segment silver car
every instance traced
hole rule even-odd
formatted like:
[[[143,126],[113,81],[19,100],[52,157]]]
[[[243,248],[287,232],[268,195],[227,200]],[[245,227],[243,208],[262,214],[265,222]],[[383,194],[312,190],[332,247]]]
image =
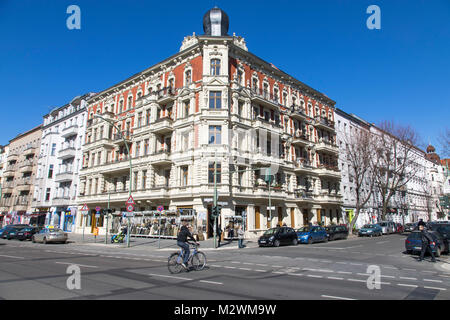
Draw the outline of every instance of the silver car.
[[[383,234],[388,234],[395,233],[395,227],[394,222],[390,221],[382,221],[378,223],[381,226]]]
[[[33,235],[32,240],[33,243],[37,242],[41,242],[45,244],[53,242],[56,242],[67,243],[68,239],[68,235],[65,232],[58,228],[47,228],[40,230],[40,232]]]

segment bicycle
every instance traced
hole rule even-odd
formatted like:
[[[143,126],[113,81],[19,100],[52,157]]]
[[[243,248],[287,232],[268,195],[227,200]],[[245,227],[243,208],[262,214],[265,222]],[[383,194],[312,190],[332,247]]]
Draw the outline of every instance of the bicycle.
[[[203,270],[206,265],[206,256],[204,253],[197,250],[198,245],[193,244],[189,243],[192,249],[190,253],[187,265],[187,272],[191,266],[197,271]],[[184,250],[180,248],[180,251],[171,254],[168,259],[168,268],[170,273],[175,274],[179,273],[185,268],[182,266]]]

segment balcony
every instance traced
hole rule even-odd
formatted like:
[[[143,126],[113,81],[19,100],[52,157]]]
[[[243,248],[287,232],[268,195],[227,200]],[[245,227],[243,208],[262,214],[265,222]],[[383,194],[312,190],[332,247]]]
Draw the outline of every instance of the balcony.
[[[121,133],[117,133],[113,135],[113,142],[118,145],[124,145],[126,142],[129,146],[131,142],[131,133],[128,129],[127,131],[122,131]]]
[[[34,154],[36,150],[37,147],[35,146],[30,146],[26,147],[23,153],[24,156],[31,155],[29,154]]]
[[[339,154],[339,150],[337,145],[330,141],[324,140],[322,139],[319,143],[315,145],[316,152],[317,151],[319,151],[329,153],[334,155],[338,155]]]
[[[316,117],[315,119],[315,123],[314,123],[316,127],[329,130],[335,130],[334,122],[326,118],[320,117]]]
[[[157,119],[150,127],[150,131],[151,133],[160,134],[164,134],[169,133],[173,131],[173,119],[167,116]]]
[[[3,176],[14,176],[14,175],[18,168],[18,164],[17,163],[12,165],[7,165],[7,166],[3,172]]]
[[[292,141],[292,145],[301,147],[305,147],[309,145],[311,143],[309,139],[309,136],[303,133],[298,132],[296,133],[295,133],[293,138]]]
[[[302,107],[293,105],[292,107],[291,105],[291,110],[289,114],[291,118],[301,121],[307,121],[308,119],[308,117],[304,108]]]
[[[295,197],[297,201],[312,201],[313,199],[313,193],[311,190],[307,190],[303,188],[297,188],[299,189],[295,190]]]
[[[73,179],[73,174],[72,170],[68,170],[63,172],[62,172],[55,175],[55,182],[59,183],[60,182],[65,182],[72,181]]]
[[[253,127],[256,129],[261,129],[272,130],[274,129],[281,133],[282,125],[281,127],[281,122],[275,122],[274,120],[266,119],[265,118],[258,115],[252,122]]]
[[[303,158],[299,158],[295,163],[295,166],[294,171],[297,173],[301,173],[312,172],[312,171],[314,168],[311,163],[307,160]]]
[[[31,172],[33,171],[34,161],[30,159],[31,160],[26,160],[20,164],[19,168],[19,172]]]
[[[177,89],[176,89],[172,87],[166,87],[158,91],[155,91],[154,93],[156,96],[158,105],[159,104],[164,105],[175,100],[176,99]]]
[[[74,124],[75,125],[70,125],[69,127],[65,127],[61,132],[61,137],[66,138],[73,136],[78,134],[78,129],[79,131],[78,125]]]
[[[315,171],[319,176],[320,177],[326,177],[340,179],[341,177],[340,171],[339,170],[337,166],[331,165],[327,165],[321,164],[323,165],[319,165]]]
[[[152,158],[151,163],[151,164],[156,165],[162,166],[164,165],[168,165],[172,164],[172,160],[170,158],[170,150],[164,149],[156,152]]]
[[[52,206],[66,206],[70,204],[71,200],[70,196],[59,196],[52,199]]]
[[[58,152],[58,159],[64,159],[73,158],[76,156],[76,152],[75,147],[72,147],[70,146],[63,149]]]
[[[19,157],[19,154],[16,152],[12,153],[10,153],[7,158],[8,161],[15,160],[17,161]]]
[[[277,109],[280,104],[279,99],[279,97],[273,95],[267,91],[263,91],[262,87],[261,89],[252,88],[251,92],[252,94],[251,100],[258,104],[260,104],[271,108],[275,108]]]

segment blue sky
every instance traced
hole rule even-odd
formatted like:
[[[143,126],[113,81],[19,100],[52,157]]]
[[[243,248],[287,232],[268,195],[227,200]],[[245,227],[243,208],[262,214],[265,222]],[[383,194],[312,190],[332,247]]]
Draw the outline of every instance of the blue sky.
[[[349,113],[354,113],[373,124],[387,119],[415,127],[426,144],[430,142],[437,147],[437,135],[450,125],[450,0],[383,0],[259,1],[174,1],[26,0],[0,0],[0,82],[1,106],[4,111],[0,128],[0,144],[5,144],[18,134],[40,124],[43,116],[56,106],[64,105],[76,96],[88,92],[97,92],[107,88],[178,52],[184,35],[203,34],[202,17],[207,10],[216,5],[226,11],[230,18],[230,33],[245,37],[250,51],[336,101],[336,106]],[[68,30],[66,26],[67,7],[74,4],[81,8],[81,30]],[[367,7],[374,4],[381,8],[381,30],[370,30],[366,27]]]

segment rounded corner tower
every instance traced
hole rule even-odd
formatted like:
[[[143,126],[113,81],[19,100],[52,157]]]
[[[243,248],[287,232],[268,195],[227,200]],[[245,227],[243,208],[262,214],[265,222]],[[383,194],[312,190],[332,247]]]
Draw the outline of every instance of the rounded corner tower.
[[[212,36],[228,36],[229,22],[229,17],[224,11],[217,7],[215,7],[204,14],[203,21],[203,28],[205,35]]]

